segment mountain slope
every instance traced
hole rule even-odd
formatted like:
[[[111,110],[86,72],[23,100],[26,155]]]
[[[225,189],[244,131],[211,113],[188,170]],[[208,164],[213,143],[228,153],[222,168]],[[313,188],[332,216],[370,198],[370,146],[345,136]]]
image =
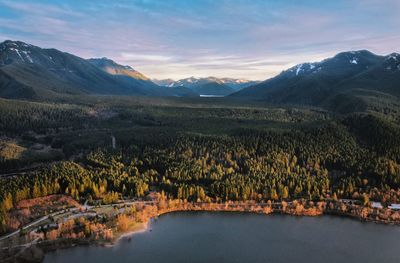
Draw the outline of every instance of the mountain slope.
[[[22,98],[27,99],[31,99],[35,98],[35,93],[33,89],[22,84],[18,82],[14,79],[7,75],[7,74],[0,70],[0,97],[12,99]]]
[[[16,41],[5,41],[0,46],[0,69],[19,82],[32,88],[47,89],[57,92],[66,93],[96,93],[100,94],[117,93],[123,93],[123,89],[109,74],[105,74],[94,66],[79,57],[53,49],[44,49]]]
[[[119,75],[113,75],[108,73],[84,59],[55,49],[44,49],[21,42],[17,41],[6,41],[0,44],[0,71],[5,74],[14,81],[14,87],[18,83],[29,88],[38,96],[50,96],[56,94],[100,94],[123,95],[158,95],[157,90],[162,90],[148,80],[141,79],[137,80],[129,76]],[[5,85],[1,82],[0,87],[3,90]],[[137,72],[135,76],[140,76]]]
[[[357,110],[367,107],[365,98],[372,96],[384,96],[394,98],[400,96],[400,60],[397,54],[393,54],[388,56],[378,56],[368,51],[362,50],[363,51],[347,52],[340,53],[332,58],[315,63],[308,63],[300,64],[285,71],[273,78],[267,80],[257,85],[251,86],[231,95],[232,97],[249,98],[266,101],[266,102],[282,104],[295,104],[319,106],[344,112]]]
[[[105,72],[113,76],[113,78],[127,86],[133,88],[140,87],[143,94],[155,96],[173,96],[169,90],[165,90],[154,83],[148,78],[139,72],[135,70],[129,66],[125,66],[118,64],[112,60],[107,58],[94,58],[86,60],[93,65]]]
[[[121,75],[128,76],[135,79],[140,80],[149,81],[149,78],[148,78],[139,72],[133,69],[132,67],[128,66],[123,66],[117,63],[110,59],[104,57],[102,58],[94,58],[88,59],[88,61],[97,67],[108,73],[112,75]]]

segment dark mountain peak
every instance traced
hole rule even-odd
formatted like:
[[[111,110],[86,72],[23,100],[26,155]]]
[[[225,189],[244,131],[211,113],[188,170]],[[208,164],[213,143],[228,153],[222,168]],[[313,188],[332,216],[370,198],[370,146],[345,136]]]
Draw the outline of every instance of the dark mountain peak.
[[[358,71],[369,68],[370,66],[374,65],[380,61],[382,57],[374,54],[367,50],[359,50],[357,51],[352,51],[342,52],[337,54],[333,57],[325,59],[319,62],[307,63],[302,63],[288,69],[282,72],[279,76],[292,77],[300,77],[318,73],[325,74],[341,74],[347,72],[351,72],[352,75],[356,71]]]
[[[400,54],[398,53],[394,53],[396,52],[392,53],[387,56],[386,55],[386,60],[400,61]]]
[[[34,63],[34,59],[32,57],[32,53],[37,47],[31,45],[20,41],[18,41],[7,40],[1,43],[0,44],[0,66],[10,64],[14,62],[25,63]]]
[[[379,56],[367,50],[355,50],[353,51],[349,51],[341,52],[335,55],[334,58],[339,58],[344,57],[348,58],[353,57],[377,57]]]
[[[383,62],[383,66],[387,71],[396,72],[400,71],[400,54],[397,53],[393,53],[385,57],[385,61]]]
[[[23,47],[25,48],[32,47],[32,45],[25,43],[21,41],[6,40],[1,43],[0,44],[1,47],[15,47],[13,48]]]
[[[364,50],[356,50],[346,51],[340,52],[336,55],[344,54],[359,55],[369,55],[376,56],[376,55],[368,50],[362,49]]]
[[[348,64],[366,66],[369,64],[373,64],[377,62],[381,57],[367,50],[359,50],[357,51],[353,51],[343,52],[339,53],[336,55],[331,59],[325,60],[328,61],[341,62],[341,63]]]

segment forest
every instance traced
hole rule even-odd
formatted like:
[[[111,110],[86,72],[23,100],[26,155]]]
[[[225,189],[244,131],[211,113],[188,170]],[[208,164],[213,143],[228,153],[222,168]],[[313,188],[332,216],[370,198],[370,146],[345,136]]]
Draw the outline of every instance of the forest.
[[[172,99],[153,100],[125,99],[114,97],[94,97],[75,101],[68,101],[53,103],[0,100],[0,168],[2,172],[0,179],[0,229],[5,232],[8,211],[21,200],[56,194],[66,194],[81,202],[98,202],[109,204],[121,199],[143,198],[151,191],[156,191],[170,198],[190,201],[215,202],[254,200],[260,202],[303,199],[316,201],[341,198],[362,200],[369,199],[387,203],[400,201],[400,127],[397,120],[382,113],[372,111],[339,115],[316,108],[274,107],[266,105],[244,106],[213,100],[192,101]],[[116,140],[116,148],[112,147],[112,135]],[[20,154],[15,155],[16,148]]]

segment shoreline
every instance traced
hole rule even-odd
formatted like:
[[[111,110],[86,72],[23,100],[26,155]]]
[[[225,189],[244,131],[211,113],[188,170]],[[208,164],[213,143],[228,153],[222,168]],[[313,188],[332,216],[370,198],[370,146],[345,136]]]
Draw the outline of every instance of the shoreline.
[[[360,222],[390,225],[399,225],[400,221],[391,221],[391,219],[382,220],[375,216],[377,212],[373,209],[355,205],[347,205],[347,210],[341,210],[339,206],[329,206],[324,202],[325,206],[313,205],[309,205],[300,202],[282,203],[267,204],[247,203],[197,203],[181,202],[178,200],[173,200],[165,207],[161,207],[159,203],[155,205],[144,205],[140,206],[139,213],[145,214],[141,222],[137,221],[130,221],[130,225],[126,231],[117,230],[117,225],[110,229],[114,235],[108,240],[101,239],[101,240],[85,238],[65,238],[61,237],[54,240],[45,240],[35,243],[28,247],[19,251],[13,252],[6,257],[5,263],[22,262],[14,259],[26,254],[33,254],[35,250],[40,257],[38,261],[25,256],[24,260],[29,259],[23,262],[42,262],[47,253],[61,249],[66,249],[77,246],[100,246],[108,248],[115,247],[123,238],[133,238],[135,234],[144,233],[150,229],[150,225],[157,217],[171,213],[188,212],[198,212],[247,213],[269,215],[283,215],[301,217],[320,217],[325,216],[342,217],[346,217],[353,220],[357,219]],[[364,211],[364,209],[370,209],[371,214],[367,216],[359,211]]]
[[[141,227],[135,230],[129,230],[126,232],[121,233],[114,241],[110,242],[110,244],[106,245],[108,244],[104,245],[108,247],[113,247],[121,240],[125,238],[129,238],[135,235],[140,233],[144,233],[148,231],[149,229],[151,219],[154,219],[152,218],[145,223],[143,223]]]
[[[356,220],[362,223],[372,223],[384,225],[399,226],[400,223],[368,219],[369,218],[362,218],[358,216],[344,213],[341,213],[337,211],[325,211],[319,214],[312,215],[308,214],[295,214],[287,213],[283,211],[279,210],[274,210],[269,213],[264,213],[257,211],[251,211],[213,210],[212,209],[206,210],[197,210],[199,209],[187,210],[183,209],[181,210],[177,210],[167,211],[160,213],[153,217],[149,218],[142,228],[136,230],[125,232],[118,236],[115,240],[111,241],[108,245],[110,247],[114,247],[121,239],[134,236],[136,234],[143,233],[149,230],[149,227],[152,221],[157,217],[173,213],[197,212],[218,213],[239,213],[260,214],[268,216],[269,215],[277,215],[299,217],[319,217],[330,216],[340,218],[347,218],[351,220]],[[92,245],[96,245],[95,241]]]
[[[315,215],[295,214],[291,214],[280,211],[274,211],[270,213],[262,213],[254,211],[241,211],[219,210],[175,210],[171,211],[167,211],[159,214],[154,217],[149,218],[149,220],[136,230],[129,230],[126,232],[121,232],[117,237],[110,241],[85,240],[84,245],[93,246],[97,246],[109,248],[115,247],[122,239],[132,237],[138,234],[147,232],[149,229],[151,224],[155,217],[161,216],[174,213],[184,213],[186,212],[191,213],[195,212],[214,213],[236,213],[257,214],[267,216],[272,215],[270,216],[276,215],[298,217],[323,217],[327,216],[339,218],[346,218],[352,220],[356,220],[362,223],[373,223],[382,225],[399,226],[398,223],[378,221],[379,220],[373,220],[363,219],[359,217],[347,214],[336,213],[332,212]],[[53,249],[47,252],[54,251],[58,249],[66,249],[74,247],[81,244],[77,244],[72,242],[70,247],[64,247]]]

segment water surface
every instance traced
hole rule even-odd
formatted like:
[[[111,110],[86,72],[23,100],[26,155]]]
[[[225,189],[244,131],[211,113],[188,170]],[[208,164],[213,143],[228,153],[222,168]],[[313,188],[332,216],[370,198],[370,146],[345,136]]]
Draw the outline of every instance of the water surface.
[[[130,263],[134,262],[157,263],[172,263],[205,262],[209,263],[232,262],[241,262],[248,263],[252,262],[273,263],[286,262],[307,263],[370,262],[391,263],[400,262],[400,227],[380,225],[372,223],[362,223],[356,220],[345,218],[325,216],[321,217],[298,217],[288,216],[214,212],[181,212],[164,215],[150,224],[151,231],[135,234],[130,241],[126,238],[120,240],[117,245],[111,248],[97,247],[78,247],[54,252],[47,255],[44,262],[49,263],[104,263],[113,262]]]

